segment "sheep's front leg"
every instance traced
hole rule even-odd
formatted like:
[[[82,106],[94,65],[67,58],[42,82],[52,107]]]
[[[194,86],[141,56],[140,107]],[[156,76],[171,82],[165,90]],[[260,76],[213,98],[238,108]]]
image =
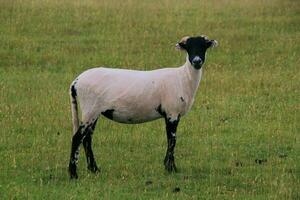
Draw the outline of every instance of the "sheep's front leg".
[[[180,118],[179,115],[176,119],[172,119],[168,118],[165,119],[166,124],[166,128],[168,145],[166,155],[164,161],[165,169],[170,172],[174,171],[175,173],[177,170],[175,165],[174,156],[174,150],[176,143],[176,132],[178,123],[179,123]]]

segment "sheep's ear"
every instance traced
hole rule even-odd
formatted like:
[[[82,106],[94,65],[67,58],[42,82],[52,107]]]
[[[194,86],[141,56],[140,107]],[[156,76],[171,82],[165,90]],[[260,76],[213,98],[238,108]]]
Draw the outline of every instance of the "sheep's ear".
[[[176,49],[179,50],[186,50],[186,45],[183,43],[180,42],[176,44]]]
[[[181,40],[179,40],[181,41],[176,44],[176,49],[181,50],[186,50],[186,44],[187,40],[191,37],[188,36],[183,37]]]
[[[207,42],[208,48],[213,47],[217,47],[218,46],[218,42],[215,40],[208,40]]]

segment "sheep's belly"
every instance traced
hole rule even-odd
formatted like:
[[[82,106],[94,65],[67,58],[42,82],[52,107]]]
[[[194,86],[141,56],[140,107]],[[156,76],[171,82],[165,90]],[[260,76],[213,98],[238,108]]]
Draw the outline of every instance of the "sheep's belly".
[[[147,113],[143,113],[129,112],[114,110],[111,114],[110,116],[105,116],[108,118],[112,120],[120,123],[131,124],[135,124],[142,123],[155,120],[163,117],[156,111],[151,112]]]

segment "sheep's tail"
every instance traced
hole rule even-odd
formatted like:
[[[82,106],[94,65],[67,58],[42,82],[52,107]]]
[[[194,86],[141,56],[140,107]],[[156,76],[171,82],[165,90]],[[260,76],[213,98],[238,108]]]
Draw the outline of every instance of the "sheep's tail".
[[[74,135],[77,131],[79,127],[79,123],[78,110],[77,95],[77,91],[75,87],[76,83],[75,81],[71,84],[70,89],[70,97],[71,107],[72,117],[73,129],[73,133]]]

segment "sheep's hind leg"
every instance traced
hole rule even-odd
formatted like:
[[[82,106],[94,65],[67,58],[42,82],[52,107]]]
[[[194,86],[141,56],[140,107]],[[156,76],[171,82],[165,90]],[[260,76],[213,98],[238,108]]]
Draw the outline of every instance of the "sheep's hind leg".
[[[180,116],[179,116],[175,119],[165,118],[166,126],[167,137],[168,145],[166,155],[164,161],[165,169],[170,172],[174,171],[175,173],[177,170],[175,163],[174,154],[174,150],[176,143],[176,134],[177,126],[179,122]]]
[[[70,178],[74,178],[76,179],[78,178],[77,171],[77,166],[79,155],[79,147],[82,141],[85,136],[86,132],[86,127],[82,125],[81,125],[77,131],[74,135],[72,139],[71,156],[70,154],[69,170]]]
[[[88,128],[87,133],[84,139],[83,140],[83,144],[87,161],[88,168],[91,172],[95,172],[94,173],[99,171],[99,168],[97,166],[96,161],[95,161],[93,152],[92,147],[92,136],[97,122],[97,118]]]

